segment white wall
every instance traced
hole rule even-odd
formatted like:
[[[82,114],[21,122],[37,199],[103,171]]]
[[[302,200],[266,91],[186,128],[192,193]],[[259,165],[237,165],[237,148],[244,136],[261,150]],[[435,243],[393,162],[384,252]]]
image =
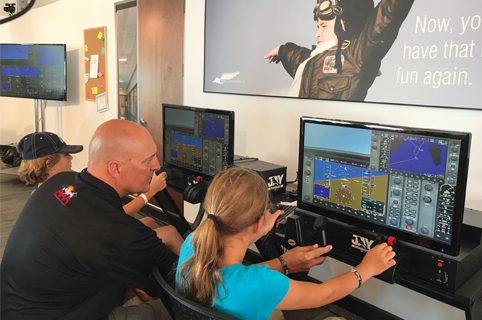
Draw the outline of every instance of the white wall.
[[[184,104],[189,105],[231,110],[235,110],[235,154],[246,155],[288,167],[288,180],[294,180],[297,169],[299,116],[314,116],[341,119],[375,122],[396,125],[464,131],[470,131],[473,135],[470,168],[466,202],[465,206],[482,211],[482,164],[476,160],[482,158],[482,111],[455,110],[436,108],[310,100],[203,93],[204,1],[194,0],[186,0],[186,13],[184,61]],[[392,286],[373,278],[359,290],[355,291],[354,295],[405,319],[465,319],[462,311],[421,295],[397,285]],[[320,267],[314,268],[310,274],[322,280],[349,270],[349,266],[331,259]],[[482,224],[482,215],[476,219]],[[260,30],[260,32],[273,32],[273,30]]]
[[[117,78],[115,24],[115,17],[114,0],[97,1],[93,0],[62,0],[31,10],[21,17],[0,27],[1,41],[15,43],[39,43],[66,44],[67,49],[68,101],[48,101],[45,120],[45,130],[57,133],[69,144],[82,144],[85,148],[83,152],[74,156],[73,165],[73,170],[80,170],[87,166],[87,154],[88,144],[96,127],[104,121],[117,117]],[[83,78],[84,70],[83,57],[84,51],[83,29],[101,26],[107,26],[106,47],[108,70],[108,98],[110,110],[103,113],[97,113],[95,102],[84,101],[85,89]],[[34,100],[30,99],[8,98],[0,97],[0,144],[16,143],[21,137],[35,130]]]
[[[4,43],[5,42],[10,42],[10,24],[6,23],[4,24],[0,24],[0,42]]]

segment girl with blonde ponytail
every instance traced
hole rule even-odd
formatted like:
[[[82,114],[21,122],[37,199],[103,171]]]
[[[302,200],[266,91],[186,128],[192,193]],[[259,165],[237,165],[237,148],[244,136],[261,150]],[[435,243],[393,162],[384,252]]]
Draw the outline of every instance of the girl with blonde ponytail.
[[[218,287],[212,284],[223,283],[221,274],[219,270],[224,267],[223,262],[225,255],[225,239],[234,236],[247,228],[264,215],[267,208],[269,196],[265,181],[261,178],[257,172],[237,167],[223,172],[216,176],[208,190],[203,204],[208,218],[196,230],[192,236],[192,242],[194,253],[180,268],[179,272],[185,281],[181,281],[187,286],[180,285],[180,288],[188,298],[201,303],[214,306],[214,297],[219,296]]]
[[[209,187],[203,204],[208,218],[187,238],[182,246],[178,264],[177,277],[178,290],[188,298],[199,303],[212,307],[216,310],[241,319],[267,319],[275,309],[285,310],[315,308],[335,301],[349,294],[363,282],[394,265],[394,252],[385,244],[379,245],[369,251],[361,263],[356,267],[357,275],[351,272],[346,273],[328,280],[321,284],[317,284],[292,280],[285,275],[283,267],[277,258],[260,265],[243,266],[242,262],[248,247],[271,230],[281,211],[272,214],[267,210],[269,195],[266,181],[255,171],[241,167],[233,167],[219,173],[213,180]],[[313,266],[323,263],[325,259],[322,255],[330,250],[331,246],[320,248],[316,245],[309,247],[297,247],[284,254],[284,259],[290,272],[306,271]]]

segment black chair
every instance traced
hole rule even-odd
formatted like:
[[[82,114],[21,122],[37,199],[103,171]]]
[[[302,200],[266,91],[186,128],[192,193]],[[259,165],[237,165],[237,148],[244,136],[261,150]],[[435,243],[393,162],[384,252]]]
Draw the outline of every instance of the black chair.
[[[218,320],[239,320],[239,319],[222,313],[187,299],[171,287],[161,275],[157,267],[154,267],[151,276],[157,285],[156,288],[158,294],[163,303],[173,320],[211,320],[209,319]]]

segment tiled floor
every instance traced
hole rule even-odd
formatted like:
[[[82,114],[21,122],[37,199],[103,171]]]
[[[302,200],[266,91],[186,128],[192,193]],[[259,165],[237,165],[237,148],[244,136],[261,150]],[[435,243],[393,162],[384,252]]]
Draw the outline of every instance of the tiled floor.
[[[16,173],[18,168],[11,168],[5,169],[4,164],[0,169],[0,261],[1,261],[6,243],[9,235],[21,210],[32,192],[37,187],[31,186],[27,186],[21,181]]]

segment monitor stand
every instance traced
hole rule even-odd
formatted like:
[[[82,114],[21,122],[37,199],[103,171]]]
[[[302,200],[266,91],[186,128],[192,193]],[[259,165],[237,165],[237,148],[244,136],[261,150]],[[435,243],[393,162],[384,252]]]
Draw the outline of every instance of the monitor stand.
[[[38,132],[44,132],[45,130],[45,109],[47,104],[47,100],[43,99],[34,99],[35,117],[35,131]]]

